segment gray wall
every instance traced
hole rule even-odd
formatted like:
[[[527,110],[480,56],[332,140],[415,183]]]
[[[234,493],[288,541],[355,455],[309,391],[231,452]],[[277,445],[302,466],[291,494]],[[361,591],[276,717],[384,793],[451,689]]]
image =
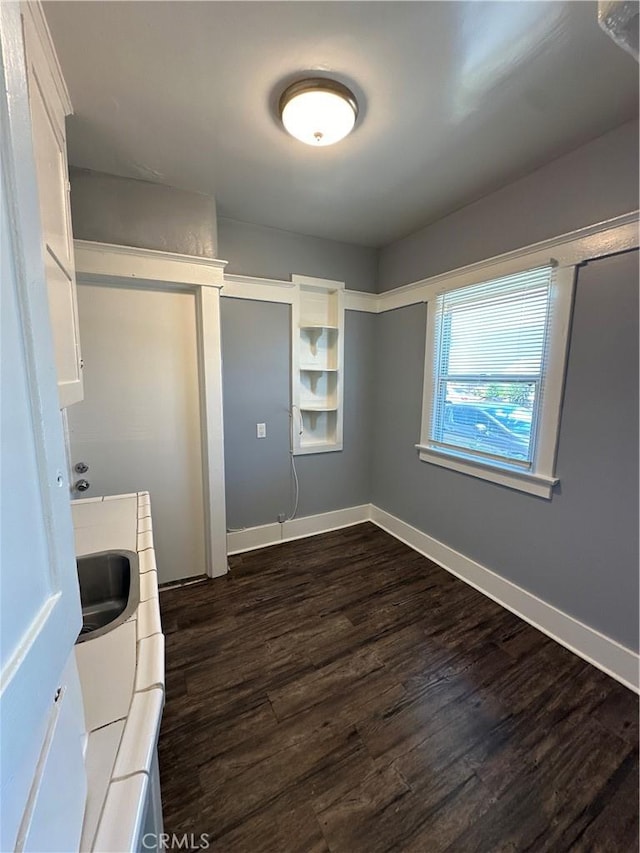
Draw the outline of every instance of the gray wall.
[[[222,321],[227,522],[230,529],[275,522],[280,512],[288,515],[294,506],[289,451],[290,363],[290,310],[288,306],[223,298]],[[296,457],[300,488],[299,517],[370,502],[371,467],[374,343],[376,316],[357,312],[345,313],[344,450]],[[344,281],[348,289],[374,292],[377,266],[377,250],[219,218],[219,256],[229,261],[227,272],[289,281],[292,273]],[[267,439],[256,439],[257,422],[267,423]]]
[[[229,261],[227,269],[230,273],[286,280],[290,280],[291,274],[301,274],[326,278],[345,282],[348,289],[374,292],[376,287],[378,253],[376,249],[308,236],[273,228],[245,223],[220,217],[218,222],[219,244],[219,257]]]
[[[213,197],[149,182],[120,177],[72,167],[70,172],[73,231],[75,238],[208,257],[217,257],[217,240],[216,207]]]
[[[291,512],[289,447],[290,325],[290,309],[288,305],[222,298],[221,303],[221,322],[222,340],[227,524],[229,528],[246,527],[276,521],[280,512]],[[256,439],[256,425],[265,421],[267,428],[267,438]]]
[[[458,550],[629,647],[638,646],[638,255],[637,251],[589,263],[579,271],[557,463],[560,484],[551,502],[420,461],[414,446],[420,434],[426,305],[405,308],[377,316],[373,499],[375,504]]]
[[[289,514],[294,505],[289,450],[290,366],[290,308],[286,305],[223,298],[221,302],[223,369],[227,524],[231,529],[275,522],[279,513]],[[296,457],[300,488],[299,517],[369,502],[371,491],[371,412],[373,400],[373,380],[375,315],[347,311],[345,320],[344,433],[344,451]],[[259,421],[267,424],[267,439],[256,439],[256,425]]]
[[[382,291],[484,259],[637,209],[638,205],[638,124],[632,121],[556,160],[529,175],[409,236],[382,249],[379,256],[378,289]]]

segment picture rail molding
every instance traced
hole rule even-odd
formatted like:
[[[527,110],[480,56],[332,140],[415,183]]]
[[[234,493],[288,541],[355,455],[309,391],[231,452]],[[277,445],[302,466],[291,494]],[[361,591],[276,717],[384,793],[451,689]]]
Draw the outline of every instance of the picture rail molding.
[[[444,287],[460,287],[517,272],[553,260],[560,266],[573,266],[598,258],[636,248],[640,245],[638,228],[639,212],[634,211],[468,265],[409,283],[378,294],[364,291],[344,289],[344,306],[346,310],[377,314],[431,300]],[[288,281],[225,273],[222,296],[225,297],[292,304],[294,299],[294,281]]]

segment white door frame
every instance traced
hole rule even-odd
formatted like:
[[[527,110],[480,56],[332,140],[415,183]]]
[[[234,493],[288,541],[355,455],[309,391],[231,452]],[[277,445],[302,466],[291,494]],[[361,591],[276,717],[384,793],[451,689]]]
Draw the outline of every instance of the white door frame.
[[[208,577],[223,576],[227,571],[226,522],[221,338],[220,329],[220,290],[223,286],[226,261],[89,241],[74,240],[77,282],[156,288],[166,286],[184,289],[195,294],[200,403],[200,415],[202,442],[205,528],[205,558]]]

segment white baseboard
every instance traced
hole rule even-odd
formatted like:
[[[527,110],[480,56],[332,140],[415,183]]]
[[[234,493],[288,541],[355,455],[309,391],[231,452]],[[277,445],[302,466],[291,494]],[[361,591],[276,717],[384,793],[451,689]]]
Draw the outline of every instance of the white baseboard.
[[[640,670],[640,658],[638,654],[583,623],[473,560],[378,507],[372,505],[370,518],[373,523],[459,578],[601,670],[636,692],[640,692],[639,676]]]
[[[634,652],[461,553],[374,505],[363,505],[295,519],[281,524],[277,522],[227,534],[228,554],[236,554],[322,533],[370,521],[527,622],[573,652],[636,692],[640,692],[640,656]]]
[[[253,550],[350,526],[370,520],[371,514],[371,504],[366,504],[324,513],[296,518],[281,524],[277,522],[227,533],[227,544],[228,554],[231,555]]]

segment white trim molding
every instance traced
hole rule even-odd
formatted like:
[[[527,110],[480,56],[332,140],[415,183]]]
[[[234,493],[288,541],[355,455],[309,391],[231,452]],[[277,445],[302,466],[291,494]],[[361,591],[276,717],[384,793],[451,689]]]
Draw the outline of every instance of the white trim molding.
[[[504,275],[521,271],[532,266],[542,265],[553,259],[561,266],[573,266],[597,258],[639,247],[638,221],[639,211],[629,213],[497,256],[379,293],[345,289],[345,310],[378,314],[427,301],[433,298],[443,287],[452,288],[477,283],[497,276],[497,270]],[[224,287],[222,295],[226,297],[264,301],[293,303],[292,282],[226,273],[224,277]]]
[[[344,302],[345,310],[357,311],[368,313],[379,313],[379,295],[375,293],[363,291],[345,290],[345,298]]]
[[[143,285],[148,288],[179,287],[193,292],[196,298],[197,340],[204,488],[206,574],[211,577],[224,575],[227,571],[226,546],[226,505],[225,490],[221,336],[220,327],[220,293],[226,261],[148,249],[74,240],[77,283],[96,283],[105,286],[130,286]]]
[[[458,458],[450,453],[439,453],[436,449],[423,444],[416,444],[420,460],[429,463],[521,491],[547,499],[551,498],[554,486],[559,482],[558,478],[502,466],[498,468],[477,459],[466,459],[462,455]]]
[[[353,507],[295,519],[282,524],[276,523],[229,532],[227,536],[229,555],[238,554],[371,521],[377,526],[525,621],[571,651],[634,691],[640,693],[640,655],[554,606],[474,560],[375,505],[366,504]]]
[[[292,274],[292,283],[298,286],[322,287],[334,290],[345,291],[345,282],[341,281],[309,276],[301,274]]]
[[[596,258],[637,248],[640,243],[638,228],[639,210],[629,213],[506,253],[469,265],[398,287],[379,294],[378,312],[384,312],[430,300],[444,289],[453,289],[512,274],[547,264],[552,259],[561,267],[571,267]]]
[[[293,303],[295,297],[296,287],[294,282],[224,273],[224,283],[221,295],[224,297],[289,304]]]
[[[371,510],[371,522],[443,568],[565,647],[636,692],[640,692],[639,676],[640,668],[640,655],[629,649],[470,558],[385,511],[372,505]]]
[[[378,294],[370,292],[347,290],[343,282],[337,282],[297,275],[292,275],[292,280],[288,281],[225,273],[222,293],[223,297],[288,304],[294,304],[297,285],[306,282],[326,282],[325,286],[334,284],[344,291],[344,301],[345,309],[370,313],[378,313]]]
[[[355,525],[370,520],[371,514],[371,504],[363,505],[297,518],[280,523],[274,523],[238,530],[229,531],[227,535],[228,553],[232,555],[315,535]]]
[[[74,240],[76,274],[86,281],[110,279],[114,283],[118,282],[130,284],[135,280],[143,283],[179,285],[222,288],[224,281],[224,269],[227,263],[223,260],[128,246],[80,240]]]
[[[195,289],[196,307],[198,366],[198,381],[200,396],[201,440],[202,452],[205,522],[205,551],[207,572],[211,577],[224,575],[227,571],[226,538],[226,508],[224,442],[222,361],[221,354],[220,290],[210,287],[200,286]]]

